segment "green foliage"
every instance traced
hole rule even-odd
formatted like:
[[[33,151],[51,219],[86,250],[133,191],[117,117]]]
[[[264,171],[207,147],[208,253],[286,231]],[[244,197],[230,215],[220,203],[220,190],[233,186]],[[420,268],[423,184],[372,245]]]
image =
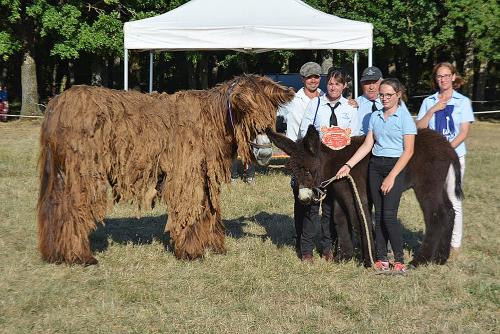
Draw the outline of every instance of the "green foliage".
[[[1,56],[4,61],[7,61],[13,54],[21,49],[21,45],[20,42],[14,39],[12,34],[10,34],[6,31],[0,31],[0,58]]]
[[[481,1],[471,0],[445,0],[444,7],[447,12],[444,18],[444,24],[438,36],[439,40],[445,42],[452,41],[464,33],[466,39],[473,41],[478,57],[482,59],[489,59],[493,61],[500,61],[500,6],[497,0],[485,0]]]

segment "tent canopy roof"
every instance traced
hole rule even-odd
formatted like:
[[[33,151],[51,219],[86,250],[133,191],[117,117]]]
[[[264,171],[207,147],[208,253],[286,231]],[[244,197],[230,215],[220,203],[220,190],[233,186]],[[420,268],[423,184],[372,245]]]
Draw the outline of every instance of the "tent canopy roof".
[[[324,13],[313,8],[299,0],[193,0],[169,12],[150,18],[124,23],[124,44],[126,49],[147,50],[220,50],[228,49],[246,52],[262,52],[281,49],[332,49],[355,50],[368,49],[372,47],[373,33],[373,24],[345,19]]]

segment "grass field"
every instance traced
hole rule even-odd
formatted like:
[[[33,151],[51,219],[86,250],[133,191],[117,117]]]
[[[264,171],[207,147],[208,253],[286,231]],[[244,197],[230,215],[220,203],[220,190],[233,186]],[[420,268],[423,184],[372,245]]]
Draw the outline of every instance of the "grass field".
[[[447,265],[421,267],[403,276],[380,276],[352,261],[341,264],[326,264],[317,257],[313,265],[301,264],[294,252],[293,205],[288,176],[280,169],[258,170],[256,186],[236,184],[223,187],[223,218],[227,228],[227,255],[206,254],[205,259],[189,262],[179,261],[163,247],[163,228],[166,219],[164,207],[160,206],[138,218],[134,207],[119,205],[108,214],[105,227],[101,227],[91,236],[100,265],[88,267],[47,264],[41,261],[37,251],[35,209],[38,190],[36,167],[39,123],[12,121],[0,125],[0,333],[468,333],[500,332],[499,296],[500,176],[500,123],[476,122],[472,128],[464,189],[466,194],[463,251]],[[406,254],[409,258],[422,237],[423,219],[412,192],[403,195],[400,217],[405,227]]]

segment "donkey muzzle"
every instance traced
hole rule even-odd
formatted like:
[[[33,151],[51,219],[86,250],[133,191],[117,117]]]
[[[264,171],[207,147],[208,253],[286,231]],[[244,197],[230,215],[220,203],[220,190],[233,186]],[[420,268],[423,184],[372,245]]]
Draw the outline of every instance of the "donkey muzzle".
[[[250,143],[255,158],[258,164],[264,166],[268,165],[272,157],[272,146],[270,140],[266,134],[257,134],[256,138]]]

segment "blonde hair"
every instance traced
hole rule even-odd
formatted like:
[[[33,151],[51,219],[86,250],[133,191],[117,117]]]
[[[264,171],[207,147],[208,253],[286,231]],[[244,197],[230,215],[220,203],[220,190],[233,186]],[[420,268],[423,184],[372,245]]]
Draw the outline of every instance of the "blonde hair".
[[[449,62],[440,62],[434,66],[432,73],[431,83],[431,87],[435,90],[439,87],[437,83],[436,78],[437,72],[439,68],[444,67],[448,68],[451,72],[452,75],[455,75],[455,79],[452,84],[453,89],[457,89],[461,87],[464,83],[464,80],[458,73],[455,66]]]

